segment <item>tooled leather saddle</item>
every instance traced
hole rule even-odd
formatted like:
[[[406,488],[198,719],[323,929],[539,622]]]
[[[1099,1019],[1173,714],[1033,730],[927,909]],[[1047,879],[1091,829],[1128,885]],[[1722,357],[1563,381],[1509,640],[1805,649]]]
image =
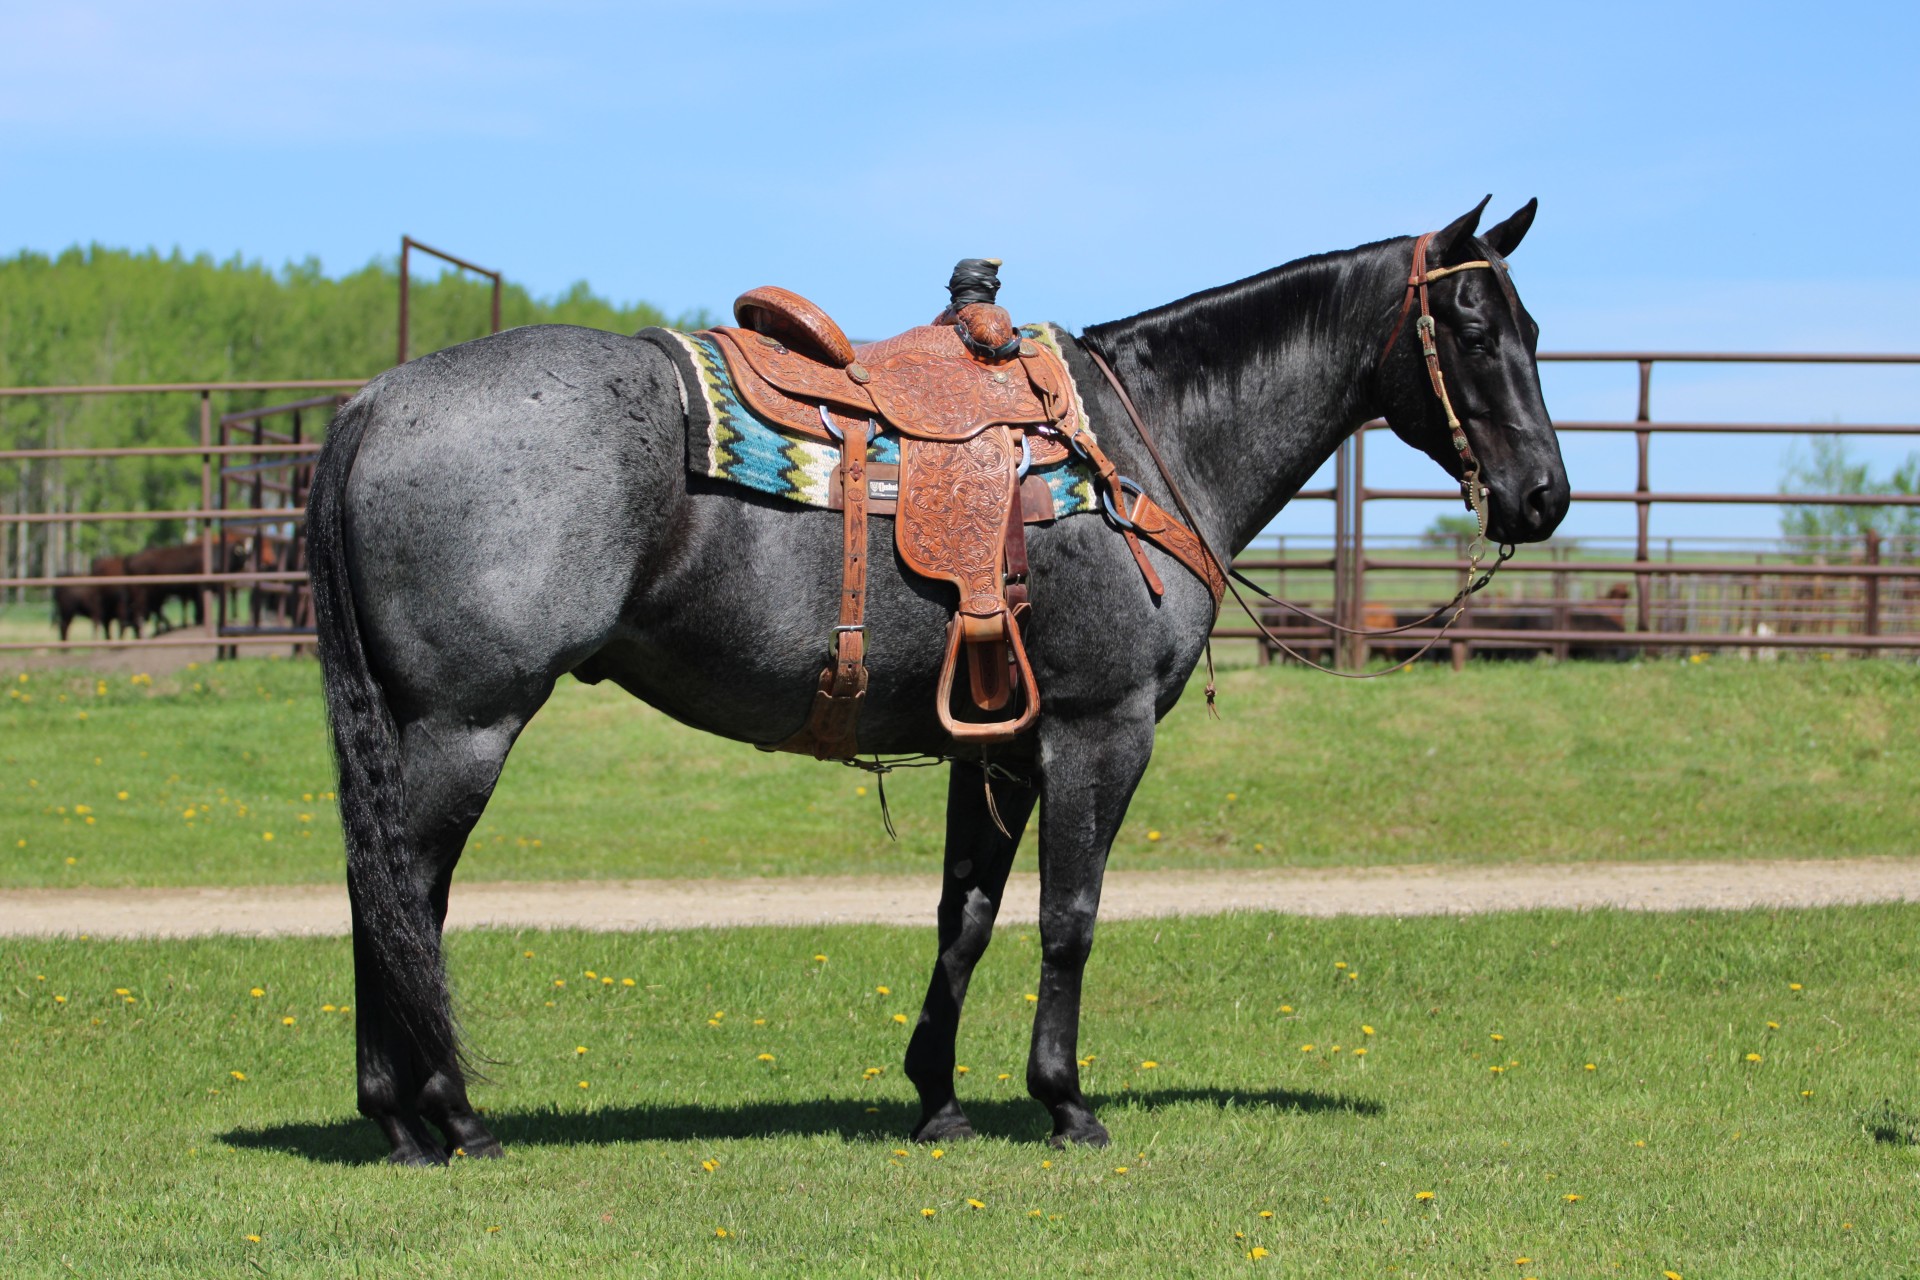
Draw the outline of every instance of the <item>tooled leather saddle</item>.
[[[774,748],[847,761],[856,755],[858,715],[866,691],[865,606],[868,514],[893,514],[897,553],[915,574],[953,584],[959,596],[941,664],[936,707],[940,723],[954,742],[990,745],[1010,741],[1034,725],[1041,698],[1025,649],[1023,623],[1028,610],[1025,524],[1054,517],[1046,484],[1028,471],[1076,454],[1087,459],[1152,591],[1164,589],[1135,536],[1152,541],[1206,581],[1218,601],[1225,582],[1194,534],[1118,474],[1080,420],[1069,373],[1058,353],[1018,332],[996,302],[998,259],[970,259],[960,262],[949,285],[951,304],[930,324],[856,348],[826,312],[796,293],[773,287],[750,290],[735,301],[736,326],[708,330],[742,399],[754,413],[792,432],[837,443],[840,456],[832,487],[844,517],[843,589],[834,640],[806,725]],[[870,439],[886,428],[898,433],[898,471],[867,460]],[[963,699],[955,689],[963,659],[967,672]]]

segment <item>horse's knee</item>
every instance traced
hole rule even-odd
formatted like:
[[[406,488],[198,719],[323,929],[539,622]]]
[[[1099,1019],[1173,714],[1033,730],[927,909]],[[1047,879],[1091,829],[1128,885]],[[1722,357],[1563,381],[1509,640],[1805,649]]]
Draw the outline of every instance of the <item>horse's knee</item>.
[[[1094,930],[1094,917],[1091,911],[1048,922],[1042,929],[1041,955],[1044,964],[1050,968],[1076,971],[1084,968],[1092,950]]]

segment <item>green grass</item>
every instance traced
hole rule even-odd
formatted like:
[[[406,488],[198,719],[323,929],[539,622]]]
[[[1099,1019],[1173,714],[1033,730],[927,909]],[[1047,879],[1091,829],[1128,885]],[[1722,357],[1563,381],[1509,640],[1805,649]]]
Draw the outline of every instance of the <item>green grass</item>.
[[[1116,847],[1116,867],[1147,868],[1910,854],[1920,817],[1920,667],[1896,662],[1748,663],[1720,659],[1630,666],[1492,664],[1459,674],[1427,669],[1359,685],[1291,667],[1223,672],[1220,721],[1208,720],[1197,688],[1162,726],[1156,758]],[[257,660],[184,670],[138,685],[126,674],[8,673],[0,726],[0,886],[331,882],[341,862],[316,668],[309,662]],[[921,872],[937,864],[945,782],[939,770],[902,771],[887,784],[902,839],[887,840],[867,776],[694,733],[612,689],[565,682],[517,746],[461,872],[479,879]]]
[[[1082,1052],[1115,1148],[1051,1153],[1021,1082],[1038,946],[1030,927],[1010,922],[979,973],[961,1040],[962,1096],[984,1138],[933,1154],[899,1140],[915,1111],[898,1065],[932,947],[927,932],[873,927],[615,935],[478,932],[455,936],[454,969],[474,1044],[496,1062],[476,1096],[509,1146],[509,1159],[426,1173],[382,1168],[380,1139],[352,1114],[352,1017],[322,1006],[350,1001],[348,946],[339,940],[145,942],[9,941],[0,946],[1,1270],[10,1275],[209,1275],[1212,1275],[1250,1270],[1303,1276],[1800,1277],[1904,1274],[1920,1248],[1913,1029],[1920,1020],[1920,908],[1891,906],[1766,914],[1533,913],[1458,919],[1305,921],[1263,915],[1105,927],[1090,970]]]

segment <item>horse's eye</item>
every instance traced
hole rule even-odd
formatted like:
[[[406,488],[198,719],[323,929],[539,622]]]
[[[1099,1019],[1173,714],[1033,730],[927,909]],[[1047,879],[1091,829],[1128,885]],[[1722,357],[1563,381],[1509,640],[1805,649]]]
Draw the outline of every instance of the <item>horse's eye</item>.
[[[1469,328],[1461,331],[1459,337],[1462,344],[1469,350],[1476,352],[1485,352],[1488,344],[1486,331],[1478,328]]]

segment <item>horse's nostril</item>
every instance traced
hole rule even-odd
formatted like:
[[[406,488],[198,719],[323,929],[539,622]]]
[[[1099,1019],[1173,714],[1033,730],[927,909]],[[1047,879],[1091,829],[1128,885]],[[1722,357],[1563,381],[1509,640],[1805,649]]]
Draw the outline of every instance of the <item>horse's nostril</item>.
[[[1556,523],[1563,510],[1552,478],[1544,478],[1526,492],[1522,505],[1529,528],[1537,529]]]

